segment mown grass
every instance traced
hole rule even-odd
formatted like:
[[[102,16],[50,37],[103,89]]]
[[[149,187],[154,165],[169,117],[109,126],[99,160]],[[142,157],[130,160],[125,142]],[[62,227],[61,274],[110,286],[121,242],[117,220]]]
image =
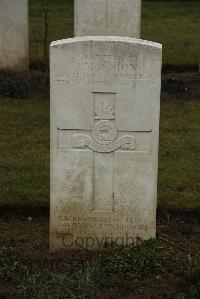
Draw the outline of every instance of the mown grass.
[[[197,65],[199,61],[200,45],[200,20],[199,16],[200,6],[200,1],[168,1],[156,2],[152,1],[147,3],[143,2],[142,19],[142,38],[145,39],[160,42],[163,46],[163,64],[178,65]]]
[[[49,205],[49,108],[47,100],[37,99],[24,100],[6,99],[1,99],[0,104],[1,123],[0,140],[1,153],[0,158],[0,165],[1,169],[0,174],[0,183],[1,187],[0,198],[0,202],[6,204],[36,206],[45,204]]]
[[[49,206],[49,102],[45,100],[33,98],[28,100],[20,100],[2,98],[0,101],[0,117],[1,121],[0,142],[0,147],[1,151],[0,160],[1,173],[0,180],[1,189],[0,198],[0,205],[27,206]],[[199,151],[200,137],[200,125],[199,121],[200,109],[200,103],[196,101],[174,101],[161,101],[160,147],[159,160],[158,200],[159,204],[174,207],[196,208],[200,206],[200,175],[199,171],[200,157]]]
[[[200,6],[200,1],[147,1],[149,2],[143,1],[142,8],[142,38],[145,39],[159,42],[163,44],[163,64],[180,65],[198,65],[199,61],[200,39],[200,20],[199,16]],[[48,25],[49,29],[48,44],[54,40],[73,37],[73,0],[47,0],[48,18]],[[43,58],[44,34],[44,11],[41,4],[46,1],[36,0],[30,0],[29,4],[30,22],[30,39],[31,63],[34,64],[41,63]]]
[[[200,124],[199,120],[200,110],[200,103],[191,101],[186,102],[178,101],[175,102],[171,101],[163,101],[161,104],[160,138],[159,166],[158,185],[158,199],[160,204],[165,204],[174,207],[191,207],[189,208],[200,206],[200,172],[199,174],[200,156],[199,148],[200,140]]]

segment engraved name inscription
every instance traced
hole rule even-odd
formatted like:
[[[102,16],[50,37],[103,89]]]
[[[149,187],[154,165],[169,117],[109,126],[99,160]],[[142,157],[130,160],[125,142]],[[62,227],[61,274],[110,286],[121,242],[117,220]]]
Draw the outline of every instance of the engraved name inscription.
[[[149,74],[147,75],[141,72],[137,68],[137,57],[138,53],[135,49],[131,55],[123,56],[118,55],[102,54],[88,54],[73,55],[71,61],[70,72],[63,72],[57,73],[54,79],[54,83],[60,85],[86,85],[92,85],[115,86],[113,85],[122,86],[130,86],[138,88],[144,85],[152,85],[155,83],[155,79],[154,74]]]

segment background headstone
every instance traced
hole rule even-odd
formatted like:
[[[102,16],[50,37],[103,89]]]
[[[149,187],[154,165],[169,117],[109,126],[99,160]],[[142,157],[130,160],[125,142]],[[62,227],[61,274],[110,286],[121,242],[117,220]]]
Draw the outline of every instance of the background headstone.
[[[161,44],[128,38],[112,37],[84,37],[52,42],[51,47],[51,233],[51,240],[50,245],[52,249],[67,248],[98,248],[112,242],[122,245],[127,245],[136,241],[137,237],[144,239],[155,237],[156,231],[156,212],[159,124],[161,72]]]
[[[141,0],[75,0],[75,36],[122,36],[140,38],[141,11]]]
[[[9,69],[15,71],[22,71],[28,69],[29,61],[29,47],[28,24],[28,0],[0,0],[0,69]]]

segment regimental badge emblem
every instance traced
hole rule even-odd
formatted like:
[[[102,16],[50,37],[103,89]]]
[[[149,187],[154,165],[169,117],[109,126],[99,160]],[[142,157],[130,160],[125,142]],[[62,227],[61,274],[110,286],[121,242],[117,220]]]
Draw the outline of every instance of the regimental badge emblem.
[[[114,151],[118,149],[127,150],[135,150],[135,137],[127,135],[121,136],[117,138],[118,132],[115,123],[115,94],[113,93],[105,94],[107,93],[94,93],[94,123],[92,131],[92,136],[87,135],[83,134],[77,134],[73,135],[73,148],[88,148],[94,151],[108,153]]]

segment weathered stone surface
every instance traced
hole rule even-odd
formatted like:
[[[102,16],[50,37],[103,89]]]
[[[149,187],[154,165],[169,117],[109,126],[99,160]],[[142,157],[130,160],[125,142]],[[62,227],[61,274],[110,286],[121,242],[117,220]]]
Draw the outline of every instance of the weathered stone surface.
[[[56,41],[51,44],[51,209],[51,220],[50,245],[52,249],[67,248],[100,248],[113,242],[124,245],[134,243],[138,237],[146,239],[156,236],[156,213],[159,119],[161,72],[161,45],[136,39],[115,37],[86,37]]]
[[[0,69],[9,69],[15,71],[22,71],[28,69],[29,61],[29,47],[28,24],[28,0],[0,0]]]
[[[108,36],[122,36],[138,38],[140,37],[141,11],[141,0],[75,0],[75,36],[93,36],[97,35]]]

